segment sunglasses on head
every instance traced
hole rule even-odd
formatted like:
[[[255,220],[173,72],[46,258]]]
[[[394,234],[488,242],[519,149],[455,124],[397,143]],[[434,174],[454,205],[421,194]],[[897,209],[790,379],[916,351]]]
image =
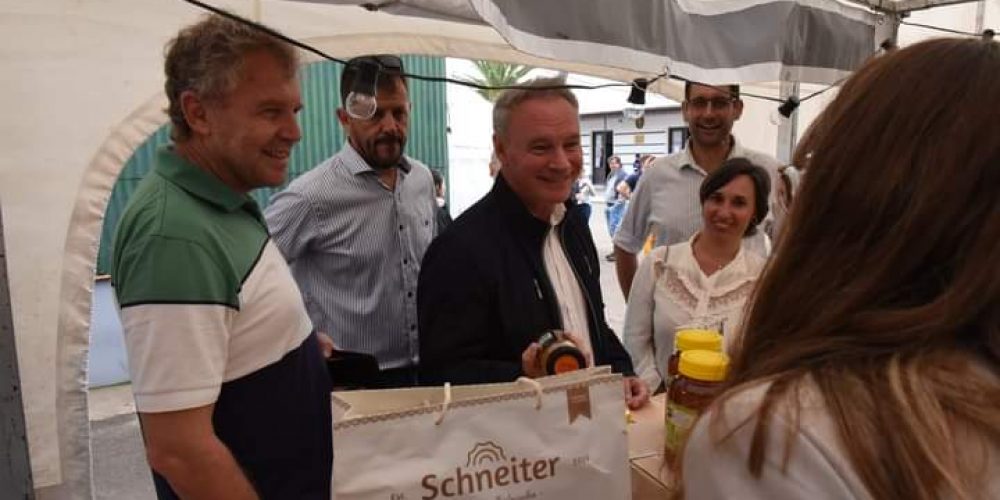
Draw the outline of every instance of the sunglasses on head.
[[[403,72],[403,66],[402,61],[398,56],[392,55],[370,55],[368,56],[362,56],[350,59],[347,63],[347,67],[369,64],[377,65],[382,71]]]

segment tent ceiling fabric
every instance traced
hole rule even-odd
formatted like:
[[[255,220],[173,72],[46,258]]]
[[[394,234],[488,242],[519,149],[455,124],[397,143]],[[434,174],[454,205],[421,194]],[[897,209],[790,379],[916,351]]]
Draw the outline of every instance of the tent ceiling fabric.
[[[613,1],[591,0],[395,0],[387,3],[343,0],[291,0],[287,1],[352,5],[405,16],[417,16],[448,20],[452,23],[489,24],[511,47],[542,58],[616,68],[650,76],[666,72],[687,79],[712,83],[788,81],[828,84],[845,77],[876,51],[889,32],[882,15],[857,5],[831,0],[628,0]],[[588,15],[564,15],[570,11]]]
[[[43,498],[90,499],[91,468],[85,373],[90,321],[90,291],[104,211],[115,177],[134,149],[163,122],[163,45],[181,28],[196,20],[203,12],[178,0],[47,0],[43,2],[0,0],[0,108],[6,110],[4,155],[0,156],[0,191],[15,330],[35,487],[48,489]],[[580,19],[553,19],[553,25],[512,24],[527,14],[519,0],[400,0],[385,12],[368,12],[356,1],[311,3],[300,0],[209,0],[211,4],[251,17],[341,58],[383,51],[505,61],[625,81],[650,74],[648,68],[602,62],[622,50],[615,47],[576,59],[511,45],[505,36],[541,37],[548,32],[587,33]],[[785,23],[806,23],[795,31],[779,30],[803,52],[788,54],[796,64],[808,63],[814,46],[844,48],[836,26],[854,26],[854,21],[872,29],[871,45],[890,24],[858,6],[848,6],[827,0],[785,1]],[[576,17],[599,19],[628,31],[627,8],[664,0],[605,0],[615,11],[594,0],[580,0],[568,10]],[[751,9],[774,9],[774,0],[699,0],[706,10],[684,10],[687,16],[731,16],[739,4]],[[681,90],[676,81],[661,80],[649,89],[680,101]],[[753,47],[753,40],[720,35],[716,49]],[[511,23],[504,35],[485,19],[499,16]],[[892,6],[929,6],[941,0],[901,0]],[[565,0],[534,0],[545,8],[571,5]],[[559,38],[554,46],[574,46],[574,41]],[[651,66],[660,69],[667,59],[661,55]],[[770,81],[761,86],[773,93],[778,86]],[[703,33],[686,33],[702,44]],[[635,33],[636,40],[645,40],[651,35]],[[696,0],[675,0],[688,7]],[[611,36],[599,29],[594,36]]]
[[[358,6],[359,2],[337,5],[324,1],[318,2],[280,0],[266,3],[261,20],[265,24],[306,43],[335,57],[344,58],[376,52],[418,54],[473,59],[494,60],[599,77],[616,81],[627,82],[636,78],[649,76],[648,72],[602,65],[592,62],[554,59],[530,54],[513,47],[492,28],[482,23],[468,20],[448,19],[441,15],[430,15],[424,10],[418,18],[407,15],[397,15],[384,12],[370,12]],[[649,91],[680,101],[683,95],[683,86],[674,81],[662,79],[649,86]],[[459,0],[463,5],[469,5],[467,1]]]
[[[927,9],[932,7],[971,2],[977,0],[852,0],[875,10],[889,12],[906,12]]]

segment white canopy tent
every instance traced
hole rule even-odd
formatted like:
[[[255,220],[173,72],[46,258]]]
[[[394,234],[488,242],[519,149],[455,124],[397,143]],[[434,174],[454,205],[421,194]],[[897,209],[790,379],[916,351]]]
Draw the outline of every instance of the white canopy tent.
[[[893,35],[893,23],[886,23],[884,15],[863,7],[834,0],[722,0],[706,1],[690,0],[611,2],[599,0],[448,0],[444,1],[400,0],[370,2],[350,0],[290,0],[320,3],[364,5],[368,9],[420,17],[449,19],[457,22],[489,25],[511,45],[525,53],[563,61],[574,61],[627,70],[651,76],[666,73],[697,81],[711,83],[788,81],[830,84],[847,75],[878,49],[880,43]]]
[[[85,368],[95,264],[103,216],[113,184],[125,162],[142,141],[166,121],[162,88],[162,46],[179,28],[196,20],[203,11],[176,0],[51,0],[44,2],[0,1],[0,108],[6,112],[0,129],[5,153],[0,158],[0,198],[17,354],[34,483],[43,498],[91,498],[91,481]],[[667,71],[686,78],[714,82],[756,82],[773,94],[779,80],[824,83],[836,81],[870,54],[893,28],[880,14],[860,6],[828,0],[635,0],[608,2],[597,0],[416,0],[392,3],[394,12],[419,13],[420,17],[391,15],[350,5],[283,0],[217,0],[211,3],[262,22],[341,58],[366,53],[407,53],[507,61],[626,81]],[[678,83],[662,80],[650,89],[679,100]],[[888,11],[919,5],[912,0],[874,4]],[[710,41],[712,50],[693,52]],[[657,21],[645,10],[656,6]],[[624,34],[631,45],[616,45]],[[544,9],[532,14],[530,5]]]

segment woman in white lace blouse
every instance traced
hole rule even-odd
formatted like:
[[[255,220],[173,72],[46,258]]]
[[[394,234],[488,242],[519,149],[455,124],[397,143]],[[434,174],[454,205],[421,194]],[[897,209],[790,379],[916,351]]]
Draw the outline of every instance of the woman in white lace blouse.
[[[743,251],[743,237],[755,234],[756,226],[767,216],[770,181],[766,170],[743,158],[732,158],[705,178],[698,192],[702,207],[703,228],[687,242],[655,249],[644,259],[637,272],[630,291],[623,334],[624,342],[632,357],[636,372],[652,390],[661,387],[668,359],[673,350],[675,330],[683,326],[704,326],[721,329],[724,335],[724,346],[730,346],[741,319],[745,303],[764,264],[764,260],[753,252]]]

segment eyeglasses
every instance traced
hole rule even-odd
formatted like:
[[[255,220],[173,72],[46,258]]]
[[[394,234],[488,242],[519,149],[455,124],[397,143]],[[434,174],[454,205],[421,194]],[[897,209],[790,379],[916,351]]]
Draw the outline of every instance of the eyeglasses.
[[[712,109],[719,110],[725,110],[731,107],[735,103],[737,99],[733,97],[717,97],[709,99],[699,97],[687,101],[688,105],[692,108],[698,111],[707,110],[710,105]]]

